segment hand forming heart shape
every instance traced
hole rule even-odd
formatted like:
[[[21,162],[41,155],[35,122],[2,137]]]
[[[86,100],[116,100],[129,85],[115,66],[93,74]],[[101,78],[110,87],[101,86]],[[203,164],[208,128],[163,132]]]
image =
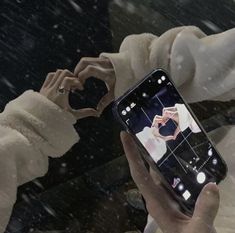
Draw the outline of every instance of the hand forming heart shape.
[[[101,98],[97,106],[96,111],[97,109],[99,116],[103,111],[114,99],[114,90],[116,81],[114,69],[112,64],[108,58],[95,58],[83,57],[77,65],[74,71],[74,74],[79,80],[83,85],[88,78],[93,77],[98,79],[104,81],[108,90],[108,93]]]
[[[49,73],[41,89],[40,88],[40,93],[63,109],[70,112],[74,115],[76,119],[80,119],[91,116],[96,117],[100,116],[103,111],[114,99],[114,90],[116,81],[114,69],[112,64],[108,58],[82,58],[76,67],[74,73],[73,73],[68,70],[63,70],[59,69],[55,72]],[[70,91],[79,90],[83,90],[85,81],[91,77],[93,77],[104,81],[109,92],[103,96],[100,100],[96,108],[96,109],[90,107],[76,110],[71,107],[69,101],[69,95]]]
[[[153,130],[153,134],[156,136],[163,138],[166,141],[171,140],[175,140],[180,131],[179,125],[179,119],[178,112],[176,108],[177,107],[166,107],[168,108],[163,108],[162,112],[162,116],[160,115],[155,115],[154,119],[153,120],[152,127],[156,130]],[[164,127],[169,119],[172,119],[177,125],[177,127],[173,135],[165,136],[161,135],[159,131],[159,124],[161,124],[163,128]]]

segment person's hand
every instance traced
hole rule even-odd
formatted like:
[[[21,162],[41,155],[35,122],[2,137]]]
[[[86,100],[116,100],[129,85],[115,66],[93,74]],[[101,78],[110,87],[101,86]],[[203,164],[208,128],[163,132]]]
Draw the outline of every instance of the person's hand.
[[[155,116],[153,120],[152,127],[158,127],[159,123],[160,124],[164,126],[166,122],[166,120],[167,119],[163,118],[163,116],[155,115]]]
[[[149,213],[155,220],[163,232],[164,233],[215,233],[216,231],[213,225],[219,206],[219,191],[216,185],[211,183],[207,184],[203,189],[197,200],[194,212],[192,217],[189,217],[180,212],[179,207],[175,201],[170,196],[166,190],[164,189],[156,172],[151,172],[149,173],[142,160],[137,146],[131,135],[125,132],[121,132],[121,138],[128,161],[133,179],[143,196],[146,202],[146,206]]]
[[[97,106],[97,111],[98,111],[100,115],[106,107],[114,100],[114,91],[116,80],[114,69],[112,64],[108,58],[95,58],[83,57],[77,65],[74,72],[75,76],[78,77],[79,80],[83,85],[87,79],[91,77],[94,77],[103,81],[104,81],[108,90],[108,93],[102,97]]]
[[[59,106],[63,109],[70,112],[78,119],[79,119],[91,116],[97,117],[98,116],[98,112],[94,109],[90,108],[88,108],[77,110],[72,109],[69,103],[69,91],[78,89],[82,91],[83,87],[81,83],[78,79],[79,78],[74,77],[74,74],[68,70],[57,70],[56,72],[50,73],[48,74],[46,79],[40,91],[40,95],[41,94]]]
[[[179,132],[177,131],[179,130],[175,130],[174,135],[170,135],[166,136],[161,135],[159,131],[159,124],[161,124],[163,128],[166,124],[166,123],[170,118],[165,117],[157,115],[155,115],[151,128],[152,134],[157,138],[161,138],[165,141],[175,140]]]
[[[170,119],[174,120],[178,125],[179,122],[179,118],[177,109],[174,107],[165,107],[167,108],[163,108],[162,113],[163,118],[165,122]]]

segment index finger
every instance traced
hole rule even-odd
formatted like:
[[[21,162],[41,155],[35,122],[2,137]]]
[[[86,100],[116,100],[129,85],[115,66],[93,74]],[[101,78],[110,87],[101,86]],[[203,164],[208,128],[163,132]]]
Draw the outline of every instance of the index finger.
[[[81,82],[84,83],[88,78],[93,77],[100,80],[105,82],[109,86],[110,72],[112,72],[111,70],[105,69],[101,67],[92,65],[88,65],[83,71],[79,73],[78,77]]]
[[[85,57],[81,59],[75,68],[74,72],[75,76],[79,76],[77,75],[82,71],[89,65],[100,65],[104,68],[112,68],[110,64],[111,64],[108,59],[109,58],[102,58],[98,57],[98,58],[89,57]]]

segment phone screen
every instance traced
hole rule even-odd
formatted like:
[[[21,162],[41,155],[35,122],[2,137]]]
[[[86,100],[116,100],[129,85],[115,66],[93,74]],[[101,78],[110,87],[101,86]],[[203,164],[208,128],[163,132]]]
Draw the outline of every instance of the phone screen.
[[[182,98],[165,72],[161,70],[157,70],[152,73],[133,89],[126,94],[118,103],[117,109],[119,117],[129,131],[135,135],[147,152],[145,156],[152,161],[155,167],[160,172],[171,188],[177,199],[186,206],[188,210],[192,211],[195,205],[196,200],[204,185],[210,182],[214,182],[219,183],[226,175],[227,168],[225,163],[212,144],[187,105]]]

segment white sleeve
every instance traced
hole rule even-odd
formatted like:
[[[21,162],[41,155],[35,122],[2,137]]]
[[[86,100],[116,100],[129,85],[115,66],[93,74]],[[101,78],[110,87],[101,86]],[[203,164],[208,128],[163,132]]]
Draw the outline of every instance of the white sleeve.
[[[182,95],[186,97],[188,102],[195,102],[209,99],[212,100],[228,100],[235,99],[235,28],[222,33],[199,38],[194,34],[189,31],[184,30],[178,34],[172,45],[171,55],[170,70],[172,76]]]
[[[197,133],[201,132],[201,131],[199,127],[190,113],[184,104],[175,104],[175,106],[177,110],[179,122],[179,127],[181,132],[182,132],[188,128],[190,128],[190,129],[193,133]]]
[[[77,121],[70,113],[66,112],[43,96],[37,92],[27,91],[19,97],[7,104],[4,111],[0,115],[0,232],[4,232],[10,217],[13,206],[16,200],[16,194],[18,186],[37,177],[45,175],[48,169],[48,156],[55,157],[61,156],[73,146],[79,139],[73,125]]]
[[[115,91],[116,99],[120,96],[127,90],[154,69],[158,68],[162,68],[169,72],[174,82],[185,99],[189,102],[195,102],[207,99],[214,99],[227,100],[235,98],[235,62],[235,29],[230,30],[216,35],[206,36],[199,28],[192,26],[186,26],[171,29],[158,37],[152,34],[146,33],[138,35],[131,35],[125,38],[121,45],[119,53],[102,53],[100,56],[109,58],[114,66],[117,81]]]

